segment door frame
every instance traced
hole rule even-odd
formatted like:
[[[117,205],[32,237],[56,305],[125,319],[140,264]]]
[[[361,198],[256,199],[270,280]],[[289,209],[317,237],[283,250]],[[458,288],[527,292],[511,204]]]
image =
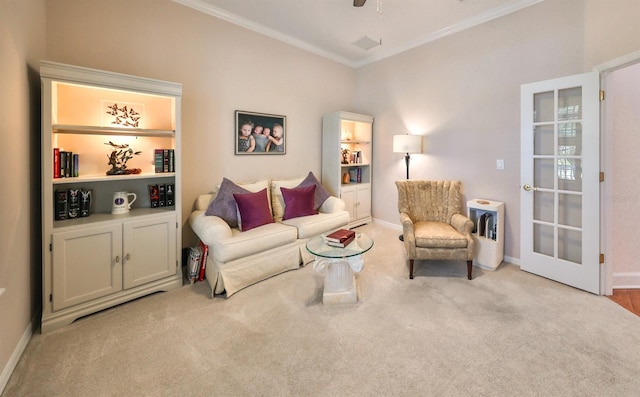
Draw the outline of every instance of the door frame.
[[[601,168],[605,173],[605,178],[604,185],[600,192],[600,203],[601,208],[600,215],[601,228],[600,241],[602,251],[605,255],[605,264],[601,267],[600,288],[601,294],[608,295],[612,295],[613,291],[613,247],[608,236],[613,236],[613,209],[605,198],[614,196],[613,186],[608,182],[606,174],[612,175],[613,170],[612,157],[613,159],[612,144],[612,137],[606,133],[607,115],[606,109],[607,103],[605,96],[605,100],[601,102],[600,111],[600,133],[601,149],[600,154]],[[594,67],[593,70],[599,72],[600,76],[600,89],[606,92],[606,78],[608,74],[640,62],[640,51],[637,51],[609,61]]]

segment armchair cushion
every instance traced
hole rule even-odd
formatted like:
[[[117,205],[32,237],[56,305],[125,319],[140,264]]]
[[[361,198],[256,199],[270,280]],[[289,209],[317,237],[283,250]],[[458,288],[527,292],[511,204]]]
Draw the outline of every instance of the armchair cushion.
[[[423,248],[466,248],[468,242],[466,237],[457,231],[450,225],[442,222],[441,222],[421,221],[414,224],[415,243],[416,247]]]

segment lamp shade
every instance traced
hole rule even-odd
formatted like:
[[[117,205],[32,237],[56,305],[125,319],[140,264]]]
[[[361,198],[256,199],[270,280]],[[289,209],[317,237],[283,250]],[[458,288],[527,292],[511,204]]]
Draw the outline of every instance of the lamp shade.
[[[393,138],[393,152],[400,153],[421,153],[422,149],[422,136],[416,135],[411,135],[406,134],[402,135],[395,135]]]

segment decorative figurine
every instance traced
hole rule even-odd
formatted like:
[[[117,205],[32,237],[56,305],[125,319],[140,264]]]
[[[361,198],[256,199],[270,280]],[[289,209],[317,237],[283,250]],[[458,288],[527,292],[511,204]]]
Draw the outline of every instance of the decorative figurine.
[[[342,148],[341,150],[342,160],[342,164],[349,164],[349,160],[348,160],[350,152],[350,150],[345,148]]]
[[[108,159],[108,164],[112,168],[105,173],[108,175],[118,175],[139,174],[143,171],[139,168],[128,169],[126,163],[135,155],[141,154],[141,151],[133,151],[128,144],[119,145],[110,141],[104,145],[110,145],[113,149],[107,157]]]

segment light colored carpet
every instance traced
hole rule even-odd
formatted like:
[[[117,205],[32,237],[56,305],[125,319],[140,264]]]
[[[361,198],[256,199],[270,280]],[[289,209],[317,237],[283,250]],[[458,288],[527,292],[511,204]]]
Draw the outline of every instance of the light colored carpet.
[[[228,299],[208,299],[208,285],[201,283],[170,292],[152,295],[88,317],[47,335],[34,334],[2,396],[615,396],[636,396],[640,388],[640,318],[606,299],[520,271],[517,266],[503,264],[495,273],[474,268],[474,280],[466,280],[466,263],[417,263],[415,280],[409,280],[403,247],[395,231],[376,225],[368,225],[357,229],[372,235],[376,243],[365,257],[365,269],[357,275],[360,301],[354,305],[322,306],[321,299],[323,280],[310,266],[286,273],[249,287]]]

